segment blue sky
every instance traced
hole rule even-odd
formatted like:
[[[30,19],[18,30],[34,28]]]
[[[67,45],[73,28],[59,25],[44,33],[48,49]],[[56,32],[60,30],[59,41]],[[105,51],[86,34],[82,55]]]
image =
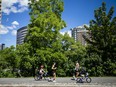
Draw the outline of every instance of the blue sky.
[[[0,43],[5,43],[6,47],[8,47],[12,45],[16,46],[16,33],[17,29],[21,28],[21,27],[25,26],[29,23],[29,19],[30,19],[28,12],[29,14],[28,6],[27,4],[28,0],[2,0],[2,23],[0,31]],[[108,11],[112,5],[113,7],[114,5],[115,9],[114,16],[116,16],[116,0],[64,0],[64,10],[62,14],[62,19],[67,23],[67,27],[62,30],[61,29],[61,33],[67,32],[70,33],[70,29],[76,27],[81,27],[85,24],[89,25],[89,21],[92,19],[94,19],[94,10],[100,7],[103,1],[106,2],[107,10]]]

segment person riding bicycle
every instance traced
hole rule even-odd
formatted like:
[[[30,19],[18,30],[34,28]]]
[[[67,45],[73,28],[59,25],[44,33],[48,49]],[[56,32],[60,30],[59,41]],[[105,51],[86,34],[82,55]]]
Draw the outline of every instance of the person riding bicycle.
[[[39,71],[39,75],[41,75],[41,80],[45,72],[44,70],[44,66],[42,65],[41,64]]]
[[[82,67],[80,67],[80,68],[79,72],[80,70],[79,75],[82,77],[77,78],[76,81],[79,82],[83,83],[84,82],[90,83],[92,80],[89,76],[87,70],[86,72],[86,68]]]

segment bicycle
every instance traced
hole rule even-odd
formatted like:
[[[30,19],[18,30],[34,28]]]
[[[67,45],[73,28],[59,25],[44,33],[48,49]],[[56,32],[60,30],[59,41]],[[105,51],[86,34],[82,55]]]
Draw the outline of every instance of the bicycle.
[[[34,78],[36,81],[40,80],[48,80],[48,75],[49,74],[45,73],[42,75],[37,73],[34,77]],[[44,78],[45,79],[43,79],[43,78]]]
[[[81,77],[77,78],[76,81],[77,83],[81,83],[85,82],[89,83],[93,80],[88,76],[88,73],[84,74],[86,75],[82,74]]]

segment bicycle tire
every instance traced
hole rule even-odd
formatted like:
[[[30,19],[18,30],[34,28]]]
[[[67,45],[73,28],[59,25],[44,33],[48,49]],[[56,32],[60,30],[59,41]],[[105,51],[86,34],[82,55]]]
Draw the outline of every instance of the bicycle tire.
[[[40,80],[40,77],[37,75],[35,75],[34,78],[36,81]]]
[[[81,79],[82,78],[76,78],[76,82],[79,83],[80,83]]]
[[[93,80],[89,77],[87,77],[86,80],[87,83],[89,83]]]

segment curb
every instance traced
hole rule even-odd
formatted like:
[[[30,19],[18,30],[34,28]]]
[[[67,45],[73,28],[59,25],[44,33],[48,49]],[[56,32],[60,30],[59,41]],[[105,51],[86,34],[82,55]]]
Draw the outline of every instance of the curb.
[[[116,85],[109,85],[95,84],[76,84],[72,83],[74,84],[68,83],[55,83],[53,84],[0,84],[0,87],[116,87]]]

